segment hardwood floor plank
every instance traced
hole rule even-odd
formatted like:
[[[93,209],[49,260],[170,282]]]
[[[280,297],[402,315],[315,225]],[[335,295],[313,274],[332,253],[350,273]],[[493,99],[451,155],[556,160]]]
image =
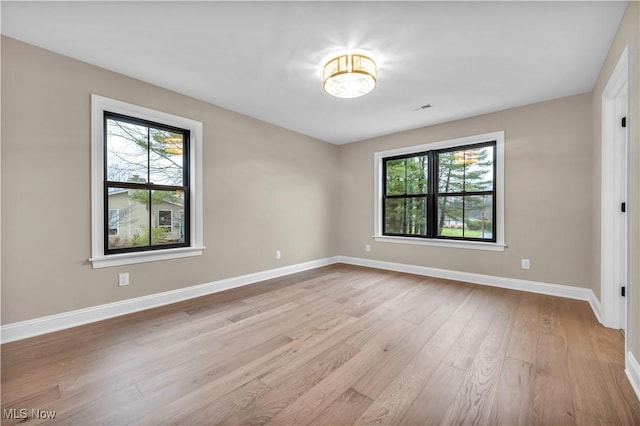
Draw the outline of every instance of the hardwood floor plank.
[[[296,303],[291,302],[282,306],[251,317],[235,323],[233,323],[213,332],[216,339],[224,343],[240,340],[257,339],[255,338],[266,339],[286,331],[287,327],[294,328],[301,324],[311,322],[331,309],[337,309],[338,305],[331,301],[324,301],[317,304],[317,309],[309,311],[308,306],[301,306]]]
[[[579,332],[583,325],[573,320],[565,320],[568,357],[569,376],[574,388],[573,397],[577,424],[615,424],[618,420],[618,416],[612,408],[614,403],[608,393],[599,394],[597,390],[606,383],[598,358],[589,355],[595,353],[589,336]]]
[[[398,423],[402,425],[435,425],[444,424],[443,420],[449,408],[453,403],[457,394],[467,375],[466,371],[441,362],[435,370],[429,380],[411,404]]]
[[[479,286],[472,289],[465,300],[461,303],[453,314],[454,315],[470,319],[475,316],[479,309],[486,309],[487,305],[491,305],[492,300],[495,304],[497,297],[493,296],[496,292],[496,288]],[[447,288],[456,291],[460,290],[454,286],[447,286]]]
[[[249,298],[243,301],[249,308],[232,315],[226,317],[228,321],[235,323],[263,313],[275,308],[279,307],[286,303],[295,301],[301,296],[308,293],[308,290],[300,289],[288,289],[286,287],[273,292],[280,291],[284,292],[290,291],[290,294],[284,295],[283,293],[276,296],[270,301],[264,299],[259,303],[251,302]]]
[[[361,351],[360,349],[347,345],[341,341],[302,365],[293,369],[290,363],[278,369],[260,377],[261,380],[273,389],[277,389],[281,387],[295,387],[294,385],[300,382],[313,382],[314,385]]]
[[[372,402],[372,400],[349,387],[344,393],[317,416],[307,424],[340,425],[347,425],[356,424],[354,423]]]
[[[458,393],[454,402],[448,411],[443,421],[447,424],[479,424],[486,423],[493,403],[494,395],[510,335],[511,328],[513,321],[513,315],[497,311],[491,324],[466,377],[465,382]]]
[[[267,353],[274,351],[291,342],[289,338],[281,335],[252,347],[247,351],[230,354],[225,353],[218,357],[212,357],[210,353],[207,357],[197,357],[156,374],[147,376],[137,381],[137,386],[143,397],[140,401],[133,401],[122,404],[118,410],[99,419],[98,423],[116,425],[129,423],[152,412],[160,409],[170,403],[196,390],[205,384],[228,374],[256,358],[255,353]]]
[[[532,364],[508,357],[504,361],[498,384],[491,414],[489,418],[489,424],[494,425],[514,426],[519,425],[527,426],[534,423],[533,409],[534,395],[534,386],[535,370]]]
[[[355,332],[348,338],[347,343],[353,346],[361,348],[377,335],[391,322],[400,319],[402,315],[414,307],[417,302],[414,296],[419,291],[417,289],[406,291],[391,297],[376,308],[361,317],[353,324],[352,329]]]
[[[165,347],[169,344],[177,344],[191,340],[203,338],[207,333],[233,323],[228,320],[228,316],[236,312],[242,312],[249,308],[243,303],[237,303],[234,307],[227,311],[213,313],[212,311],[207,311],[207,315],[201,316],[193,315],[189,322],[170,328],[155,330],[145,333],[139,333],[133,337],[133,341],[139,345],[149,347],[155,346],[160,348]]]
[[[563,322],[563,318],[566,318],[567,313],[563,311],[567,308],[561,304],[561,299],[552,297],[553,296],[540,295],[539,314],[539,321],[538,323],[539,333],[543,332],[553,334],[560,336],[564,336]]]
[[[415,324],[420,324],[430,315],[450,296],[454,294],[457,290],[440,282],[430,282],[429,280],[425,280],[420,285],[420,292],[415,296],[424,302],[420,305],[412,309],[403,315],[402,318]]]
[[[284,347],[293,340],[283,335],[279,335],[270,339],[252,346],[246,350],[239,351],[221,352],[217,357],[212,357],[210,353],[199,355],[192,357],[185,353],[185,361],[178,364],[172,368],[166,368],[154,375],[149,374],[137,380],[137,385],[143,395],[148,395],[157,391],[167,393],[167,389],[176,389],[175,395],[176,397],[194,389],[194,384],[201,385],[208,380],[212,380],[230,373],[255,358],[254,353],[269,353]],[[188,384],[188,386],[174,386],[177,382]]]
[[[30,371],[18,373],[13,372],[13,363],[2,357],[2,397],[3,403],[13,399],[24,399],[29,395],[37,393],[41,388],[55,387],[59,389],[58,385],[60,381],[69,380],[90,373],[95,365],[103,363],[135,344],[130,341],[122,342],[117,345],[108,347],[98,351],[90,351],[75,358],[72,354],[68,360],[48,362],[46,357],[30,363],[31,367]]]
[[[534,416],[536,424],[576,425],[575,411],[573,403],[573,392],[568,372],[568,362],[567,351],[564,337],[546,332],[539,333],[536,356],[534,390]]]
[[[247,406],[233,412],[223,419],[222,423],[229,424],[265,424],[278,413],[358,353],[359,349],[351,347],[342,343],[339,343],[305,364],[301,368],[286,374],[276,374],[274,372],[259,379],[270,387],[270,391],[262,398]]]
[[[405,369],[416,356],[426,345],[438,347],[439,337],[436,333],[451,323],[452,313],[457,310],[460,302],[466,298],[467,293],[461,292],[448,298],[448,302],[444,303],[406,336],[402,343],[404,350],[390,352],[371,368],[352,385],[354,389],[372,399],[376,399],[380,394],[393,380],[397,375]],[[459,316],[463,323],[467,323],[468,319]],[[455,337],[455,325],[450,331]],[[461,322],[454,321],[454,325]],[[384,370],[384,374],[379,373]],[[478,307],[470,307],[474,309]]]
[[[401,349],[396,345],[416,326],[399,318],[391,323],[364,345],[359,353],[344,364],[330,375],[277,414],[272,420],[273,424],[299,424],[304,423],[306,419],[315,418],[349,388],[352,383],[369,369],[371,365],[384,356],[387,352]]]
[[[470,304],[465,303],[466,311],[457,310],[458,315],[464,312],[463,317],[469,316],[469,325],[461,334],[454,344],[453,348],[448,353],[443,362],[451,366],[464,370],[468,370],[471,366],[492,322],[494,317],[497,300],[495,296],[494,289],[489,289],[488,291],[476,292],[477,303]]]
[[[174,405],[171,411],[161,410],[153,412],[139,419],[135,423],[141,425],[194,425],[211,425],[222,424],[224,419],[231,413],[254,403],[268,393],[270,388],[258,379],[254,379],[230,392],[219,397],[215,394],[203,393],[198,394],[199,404],[179,405]]]
[[[410,277],[402,277],[397,274],[392,274],[380,281],[374,286],[368,287],[365,292],[359,290],[352,292],[348,299],[344,304],[344,312],[355,317],[361,317],[384,302],[408,291],[415,289],[416,278],[412,276]]]
[[[442,325],[406,368],[402,370],[374,401],[358,420],[357,424],[398,424],[413,402],[419,394],[445,355],[451,348],[457,337],[468,323],[469,319],[451,316],[448,322]]]
[[[640,400],[633,398],[634,393],[624,371],[624,342],[620,340],[621,331],[606,328],[599,324],[589,328],[592,343],[598,360],[603,372],[603,381],[612,400],[617,402],[617,408],[615,411],[618,418],[618,424],[631,425],[640,425]]]
[[[520,304],[517,311],[509,345],[506,356],[531,364],[535,363],[536,346],[538,341],[538,330],[539,304],[540,296],[535,294],[522,294]]]

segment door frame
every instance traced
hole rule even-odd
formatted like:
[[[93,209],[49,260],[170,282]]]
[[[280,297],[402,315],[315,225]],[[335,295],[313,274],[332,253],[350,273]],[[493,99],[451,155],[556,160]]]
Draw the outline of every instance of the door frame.
[[[630,112],[629,75],[629,45],[624,50],[602,93],[601,194],[601,319],[604,326],[619,329],[627,329],[628,319],[628,303],[629,295],[627,290],[627,297],[621,297],[620,290],[621,285],[625,285],[628,291],[629,263],[629,248],[628,215],[621,212],[620,203],[626,202],[628,212],[629,160],[628,152],[629,138],[629,126],[622,128],[620,120]],[[625,348],[629,341],[625,336]]]

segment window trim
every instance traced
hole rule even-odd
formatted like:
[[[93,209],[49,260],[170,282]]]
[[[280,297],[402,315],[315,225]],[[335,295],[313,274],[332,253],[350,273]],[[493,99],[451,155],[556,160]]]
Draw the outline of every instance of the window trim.
[[[495,251],[503,251],[506,246],[505,242],[504,221],[504,131],[488,133],[446,140],[415,146],[376,152],[374,154],[374,230],[373,237],[375,241],[383,242],[468,249]],[[384,181],[383,166],[384,158],[415,154],[423,152],[476,144],[496,140],[495,155],[495,184],[496,242],[419,237],[391,236],[383,234],[383,213],[382,209]]]
[[[203,244],[202,149],[203,134],[201,122],[97,95],[91,94],[91,197],[92,249],[90,261],[93,268],[99,268],[202,255],[205,248]],[[106,254],[104,248],[104,196],[103,192],[104,176],[104,112],[109,112],[189,130],[189,161],[190,189],[189,193],[191,236],[190,246],[185,247],[111,254]]]

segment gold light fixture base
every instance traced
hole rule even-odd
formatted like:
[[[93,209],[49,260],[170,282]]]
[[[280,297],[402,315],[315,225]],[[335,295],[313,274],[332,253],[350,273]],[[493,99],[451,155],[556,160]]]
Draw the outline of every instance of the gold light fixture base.
[[[325,64],[323,71],[323,88],[330,95],[341,98],[352,98],[362,96],[372,91],[376,85],[377,81],[377,67],[375,61],[366,55],[353,53],[338,55],[330,60]]]

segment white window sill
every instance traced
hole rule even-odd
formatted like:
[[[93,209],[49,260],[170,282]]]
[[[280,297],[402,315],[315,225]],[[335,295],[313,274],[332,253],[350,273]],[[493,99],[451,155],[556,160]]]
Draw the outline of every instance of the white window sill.
[[[99,268],[109,267],[132,264],[173,259],[202,255],[205,247],[187,247],[180,248],[142,252],[126,253],[101,256],[89,259],[94,269]]]
[[[417,245],[432,246],[466,249],[492,251],[504,251],[506,244],[498,242],[466,241],[432,239],[407,237],[387,236],[377,235],[379,236],[374,236],[375,241],[380,242]]]

